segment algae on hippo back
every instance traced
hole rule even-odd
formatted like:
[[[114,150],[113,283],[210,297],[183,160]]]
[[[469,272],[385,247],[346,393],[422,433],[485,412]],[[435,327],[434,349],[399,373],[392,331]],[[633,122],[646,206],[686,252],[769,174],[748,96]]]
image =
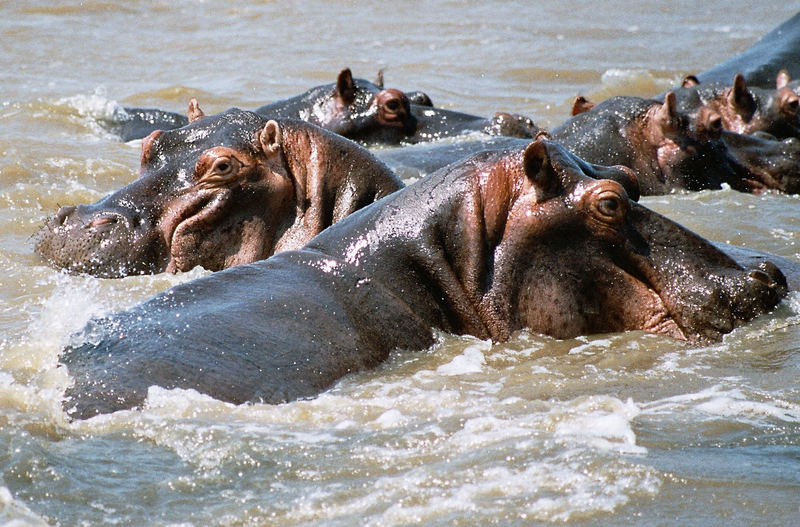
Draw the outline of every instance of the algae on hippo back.
[[[189,270],[198,265],[211,271],[264,258],[277,251],[298,248],[330,224],[404,185],[387,167],[359,145],[313,125],[298,120],[269,120],[253,113],[234,109],[206,118],[194,101],[188,110],[194,122],[178,130],[154,132],[142,141],[140,177],[129,185],[91,205],[63,206],[37,234],[36,252],[52,265],[73,272],[109,277]]]
[[[395,349],[420,350],[434,343],[434,329],[502,342],[523,328],[560,338],[594,333],[639,330],[695,341],[716,340],[739,325],[775,307],[786,293],[786,281],[779,269],[765,260],[747,271],[708,242],[631,200],[626,188],[635,193],[636,182],[629,170],[586,164],[558,144],[541,137],[523,149],[484,152],[445,169],[355,213],[322,232],[299,251],[287,251],[261,261],[221,271],[178,286],[131,309],[90,322],[84,333],[100,335],[100,340],[67,346],[60,359],[76,382],[67,391],[64,406],[76,419],[142,405],[151,386],[192,389],[224,401],[278,403],[317,395],[345,375],[378,365]]]

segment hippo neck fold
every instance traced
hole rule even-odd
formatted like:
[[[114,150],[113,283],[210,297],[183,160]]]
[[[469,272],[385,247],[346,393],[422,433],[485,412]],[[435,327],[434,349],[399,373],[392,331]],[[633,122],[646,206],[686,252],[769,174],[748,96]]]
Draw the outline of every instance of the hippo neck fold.
[[[477,170],[490,157],[509,157],[507,152],[488,152],[453,169],[443,179],[432,174],[400,193],[384,199],[381,207],[369,207],[356,213],[325,231],[306,247],[341,259],[357,267],[407,303],[414,306],[420,316],[434,327],[450,332],[500,340],[508,338],[509,328],[498,327],[491,316],[487,316],[484,296],[492,281],[494,250],[503,231],[507,214],[517,190],[513,180],[494,177],[503,170],[495,170],[489,173]],[[487,200],[484,190],[491,185],[495,186],[493,198]]]

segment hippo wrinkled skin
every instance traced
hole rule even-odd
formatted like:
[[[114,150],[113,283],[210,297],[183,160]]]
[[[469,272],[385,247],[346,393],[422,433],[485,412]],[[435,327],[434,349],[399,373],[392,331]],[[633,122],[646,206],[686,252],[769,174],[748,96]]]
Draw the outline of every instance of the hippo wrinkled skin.
[[[252,112],[234,109],[206,118],[195,105],[192,123],[177,130],[152,132],[142,143],[141,176],[129,185],[91,205],[64,206],[40,230],[35,251],[53,266],[72,272],[107,277],[189,270],[198,265],[212,271],[265,258],[277,251],[299,248],[330,224],[404,186],[393,172],[364,148],[333,133],[299,120],[268,120]]]
[[[298,251],[287,251],[252,264],[235,267],[179,285],[131,309],[91,321],[59,358],[74,380],[65,397],[64,408],[76,419],[143,405],[149,386],[193,389],[223,401],[279,403],[317,395],[346,374],[377,366],[394,349],[420,350],[435,343],[434,329],[504,342],[522,328],[564,339],[590,333],[641,330],[692,341],[716,340],[740,324],[772,309],[786,293],[785,278],[775,265],[763,260],[757,268],[745,270],[708,242],[629,199],[625,186],[635,191],[636,182],[629,171],[613,168],[597,169],[579,161],[560,145],[540,137],[523,149],[484,152],[438,172],[337,222]]]

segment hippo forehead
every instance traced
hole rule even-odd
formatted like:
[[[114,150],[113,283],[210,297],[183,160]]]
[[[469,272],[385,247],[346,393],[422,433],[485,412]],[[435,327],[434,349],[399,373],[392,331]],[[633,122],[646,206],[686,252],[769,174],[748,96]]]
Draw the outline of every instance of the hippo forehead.
[[[193,168],[200,154],[212,147],[223,146],[250,152],[255,151],[255,132],[264,124],[265,119],[254,113],[233,108],[219,114],[202,118],[179,129],[163,132],[157,137],[152,146],[153,151],[144,167],[147,171],[157,172],[165,169],[170,171],[183,169],[188,171]]]

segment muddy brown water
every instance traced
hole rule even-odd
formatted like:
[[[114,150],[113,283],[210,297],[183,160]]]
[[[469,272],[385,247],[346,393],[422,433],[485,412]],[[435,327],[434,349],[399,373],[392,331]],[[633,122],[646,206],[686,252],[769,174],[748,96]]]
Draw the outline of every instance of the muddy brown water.
[[[426,91],[438,105],[484,115],[503,109],[527,114],[546,127],[565,119],[573,96],[581,93],[598,100],[614,94],[654,95],[688,74],[727,59],[800,9],[800,3],[729,1],[652,3],[627,1],[503,2],[188,1],[32,1],[0,2],[0,329],[0,525],[59,525],[796,525],[800,514],[800,296],[793,292],[775,312],[739,329],[714,346],[695,346],[641,333],[599,335],[560,341],[524,332],[502,345],[449,335],[426,353],[397,353],[378,370],[349,377],[316,399],[277,406],[229,406],[191,392],[152,390],[146,408],[69,424],[58,403],[69,378],[57,365],[58,352],[90,316],[121,309],[204,272],[110,280],[64,275],[43,265],[33,253],[31,236],[58,205],[92,201],[136,178],[139,145],[116,142],[93,123],[120,103],[183,111],[190,96],[198,97],[207,113],[233,106],[252,108],[329,81],[346,65],[359,77],[371,78],[383,68],[387,86]],[[646,198],[644,203],[709,238],[763,250],[800,262],[800,198],[774,194],[753,196],[724,190]]]

